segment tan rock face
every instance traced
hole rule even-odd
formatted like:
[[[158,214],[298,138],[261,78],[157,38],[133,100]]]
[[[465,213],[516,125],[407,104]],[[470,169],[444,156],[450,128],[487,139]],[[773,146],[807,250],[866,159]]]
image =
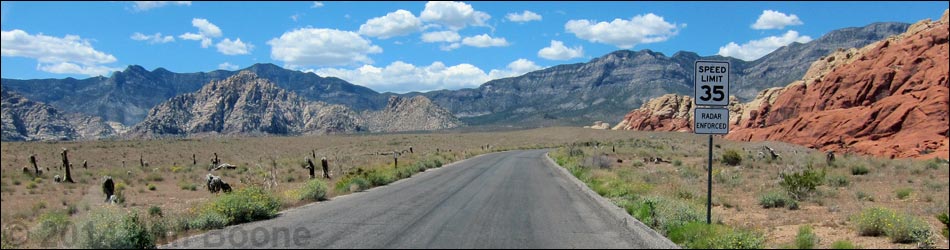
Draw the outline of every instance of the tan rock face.
[[[742,140],[780,140],[826,150],[847,151],[890,157],[948,158],[948,80],[948,59],[948,23],[939,21],[917,23],[910,28],[908,32],[868,46],[856,53],[844,63],[814,78],[814,82],[789,85],[772,104],[757,109],[759,117],[748,121],[732,131],[726,138]]]
[[[763,90],[751,102],[730,104],[731,131],[727,138],[735,140],[774,140],[790,142],[819,149],[860,153],[888,157],[949,158],[950,133],[948,127],[948,111],[950,104],[948,86],[948,34],[947,11],[938,22],[922,21],[911,26],[907,32],[872,44],[860,49],[839,50],[814,62],[803,78],[784,87]],[[667,131],[691,131],[691,102],[682,103],[685,98],[668,95],[652,100],[642,107],[629,113],[615,129]]]
[[[417,96],[410,98],[391,96],[386,107],[382,110],[376,111],[366,111],[363,115],[370,131],[375,132],[391,132],[425,130],[434,130],[459,127],[462,123],[448,111],[434,104],[427,98],[423,96]]]

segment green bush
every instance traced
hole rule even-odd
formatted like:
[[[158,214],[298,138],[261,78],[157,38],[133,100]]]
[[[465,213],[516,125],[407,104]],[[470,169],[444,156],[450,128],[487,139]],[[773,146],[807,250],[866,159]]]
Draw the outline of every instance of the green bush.
[[[890,221],[895,217],[895,213],[889,209],[878,207],[873,207],[864,210],[854,218],[858,231],[861,236],[880,236],[885,235],[885,229]]]
[[[893,219],[888,226],[885,227],[885,234],[895,243],[914,243],[927,241],[931,234],[930,227],[924,220],[908,214],[897,214]]]
[[[808,168],[800,172],[796,172],[789,174],[782,174],[782,180],[780,184],[791,197],[797,200],[801,200],[814,193],[818,186],[820,186],[824,181],[825,175],[825,171],[817,171],[811,168]]]
[[[835,242],[831,245],[832,250],[833,249],[861,249],[861,247],[856,245],[849,241],[845,240],[840,240]]]
[[[723,153],[722,158],[722,162],[728,165],[732,166],[736,166],[742,163],[742,158],[740,154],[737,150],[732,149],[728,149]]]
[[[226,227],[229,223],[228,218],[220,213],[208,211],[197,214],[195,218],[188,222],[188,228],[193,229],[203,230],[220,229]]]
[[[950,238],[950,236],[948,236],[948,232],[950,232],[950,218],[948,218],[948,214],[949,213],[945,212],[944,213],[937,216],[938,220],[944,224],[946,226],[945,227],[942,232],[945,238]]]
[[[388,171],[377,170],[374,170],[366,172],[365,177],[367,181],[369,181],[372,186],[381,186],[386,185],[394,181],[394,176]]]
[[[903,200],[907,198],[911,195],[912,191],[912,189],[910,188],[903,188],[896,190],[896,197],[901,200]]]
[[[799,227],[798,233],[796,237],[795,244],[798,249],[814,249],[819,242],[820,241],[817,235],[813,231],[812,227],[807,225]]]
[[[113,207],[106,207],[102,209],[93,210],[80,224],[78,236],[77,245],[80,248],[111,249],[146,249],[155,248],[155,240],[154,235],[149,232],[144,223],[139,217],[137,213],[128,213]]]
[[[761,234],[752,231],[732,229],[727,226],[718,224],[707,225],[703,222],[692,222],[676,228],[669,232],[668,238],[675,243],[686,248],[697,249],[759,249],[764,247],[765,238]]]
[[[162,209],[160,207],[156,206],[151,206],[150,208],[149,206],[148,212],[149,216],[154,217],[162,217],[163,215]]]
[[[869,173],[869,169],[866,167],[862,165],[851,166],[851,171],[852,175],[865,175]]]
[[[875,200],[873,196],[865,192],[861,191],[857,191],[856,194],[856,198],[860,201],[869,201],[873,202]]]
[[[150,184],[147,185],[148,190],[153,191],[154,191],[158,188],[155,185],[150,183]]]
[[[48,212],[39,216],[37,227],[31,232],[31,236],[35,239],[39,240],[43,247],[56,247],[55,243],[64,237],[67,230],[68,230],[71,223],[69,216],[65,213],[61,212]]]
[[[847,176],[837,175],[833,175],[835,176],[829,176],[826,181],[826,182],[829,186],[836,187],[846,187],[850,185],[850,182]]]
[[[657,196],[650,196],[627,205],[626,210],[640,221],[661,233],[666,234],[673,229],[687,224],[691,222],[699,222],[705,220],[705,214],[701,208],[685,201]]]
[[[256,187],[248,187],[231,192],[218,197],[209,203],[203,208],[202,213],[214,212],[223,215],[227,218],[229,225],[237,224],[272,218],[276,215],[280,208],[280,201],[275,196],[260,188]]]
[[[326,183],[318,179],[312,179],[303,186],[300,191],[300,200],[313,201],[323,201],[327,199],[327,187]]]
[[[759,201],[759,205],[766,209],[771,208],[787,207],[790,209],[798,209],[797,201],[793,199],[789,196],[787,192],[783,191],[770,191],[760,196]]]
[[[929,225],[921,219],[915,217],[907,214],[899,214],[889,209],[877,207],[873,207],[864,210],[854,218],[860,235],[865,236],[887,236],[895,243],[907,243],[922,242],[926,240],[931,234]]]

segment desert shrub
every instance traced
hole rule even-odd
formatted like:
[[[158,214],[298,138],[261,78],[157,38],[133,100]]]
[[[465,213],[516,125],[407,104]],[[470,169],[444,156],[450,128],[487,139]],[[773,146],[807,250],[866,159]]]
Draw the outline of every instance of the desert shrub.
[[[787,207],[790,209],[797,209],[798,207],[797,201],[793,199],[789,196],[787,192],[783,191],[770,191],[760,196],[759,201],[759,205],[766,209],[771,208]]]
[[[335,189],[340,192],[349,192],[355,186],[357,191],[363,191],[368,189],[372,187],[370,182],[364,178],[360,176],[349,176],[342,179],[335,184]]]
[[[738,151],[733,149],[728,149],[723,153],[722,158],[722,162],[726,164],[732,166],[736,166],[742,163],[742,157]]]
[[[39,215],[37,227],[31,232],[31,236],[35,239],[39,240],[43,247],[54,247],[56,242],[64,237],[71,224],[69,216],[65,213],[56,211],[57,212],[50,212]]]
[[[948,217],[948,213],[944,211],[944,213],[937,216],[938,220],[945,225],[945,227],[942,231],[945,238],[950,238],[950,236],[948,236],[948,232],[950,232],[950,217]]]
[[[124,212],[112,207],[104,207],[106,208],[94,210],[80,224],[77,243],[79,248],[112,249],[142,249],[155,248],[155,240],[154,235],[149,232],[144,222],[139,217],[137,213],[130,213]]]
[[[782,180],[780,184],[791,197],[797,200],[801,200],[815,192],[816,188],[823,183],[825,176],[824,171],[817,171],[811,168],[808,168],[800,172],[795,172],[790,174],[786,173],[782,173]]]
[[[869,169],[866,167],[862,165],[851,166],[851,171],[852,175],[865,175],[869,173]]]
[[[673,160],[672,164],[677,167],[682,166],[682,161],[678,159],[674,159],[676,160]]]
[[[853,219],[856,223],[858,231],[862,236],[887,236],[895,243],[905,243],[922,242],[928,239],[931,233],[929,225],[921,219],[908,214],[899,214],[889,209],[877,207],[873,207],[864,210]]]
[[[628,205],[625,210],[640,221],[661,233],[665,234],[674,229],[692,222],[697,222],[705,220],[705,213],[698,207],[690,203],[680,200],[656,196],[650,196],[639,200]]]
[[[927,169],[935,170],[940,168],[941,164],[940,160],[939,160],[936,158],[926,161],[925,165]]]
[[[152,217],[162,217],[163,215],[162,209],[160,207],[156,206],[152,206],[148,208],[148,215]]]
[[[813,231],[812,227],[807,225],[799,227],[798,233],[796,237],[795,244],[798,249],[814,249],[815,247],[820,241],[817,235]]]
[[[840,240],[835,242],[831,244],[831,249],[860,249],[861,247],[856,245],[853,243],[849,241],[845,240]]]
[[[150,183],[147,186],[148,190],[153,191],[155,191],[157,188],[154,184]]]
[[[874,201],[874,197],[871,195],[865,192],[861,191],[857,191],[856,194],[856,198],[860,201],[869,201],[873,202]]]
[[[765,238],[760,234],[753,231],[729,228],[728,226],[717,224],[708,225],[703,222],[692,222],[676,228],[669,232],[667,236],[673,242],[686,248],[697,249],[759,249],[764,247]]]
[[[847,176],[837,175],[833,175],[835,176],[830,176],[826,179],[826,183],[830,186],[835,187],[845,187],[851,184]]]
[[[115,190],[114,194],[115,198],[115,202],[121,204],[125,203],[126,199],[125,195],[125,191],[127,187],[125,183],[123,182],[116,182],[115,185]]]
[[[145,180],[152,182],[160,182],[164,180],[164,176],[162,174],[158,173],[152,173],[148,175],[147,176]]]
[[[207,211],[198,214],[197,216],[188,222],[188,228],[201,230],[205,230],[218,229],[223,228],[229,224],[228,218],[220,213],[215,212],[211,211]]]
[[[905,199],[911,195],[912,193],[912,189],[910,188],[902,188],[897,190],[896,191],[896,197],[901,200]]]
[[[885,234],[895,243],[913,243],[926,241],[931,235],[930,227],[924,220],[908,214],[896,214],[892,219],[892,220],[885,228]]]
[[[26,188],[30,190],[34,189],[38,186],[36,182],[31,182],[26,185]]]
[[[280,202],[278,198],[264,190],[257,187],[248,187],[231,192],[218,197],[205,205],[201,213],[218,213],[226,217],[229,225],[237,224],[272,218],[276,215],[280,208]]]
[[[326,183],[318,179],[314,179],[309,181],[301,188],[300,193],[300,200],[313,201],[323,201],[327,199],[327,191],[328,189]]]
[[[192,183],[188,183],[182,182],[184,183],[180,183],[179,186],[181,189],[182,190],[196,191],[197,189],[197,185]]]
[[[386,185],[394,181],[393,175],[385,171],[377,170],[374,170],[366,172],[365,177],[367,181],[369,181],[372,186],[381,186]]]
[[[889,209],[878,207],[873,207],[864,210],[854,218],[858,231],[861,236],[880,236],[885,235],[885,228],[895,215],[895,213]]]

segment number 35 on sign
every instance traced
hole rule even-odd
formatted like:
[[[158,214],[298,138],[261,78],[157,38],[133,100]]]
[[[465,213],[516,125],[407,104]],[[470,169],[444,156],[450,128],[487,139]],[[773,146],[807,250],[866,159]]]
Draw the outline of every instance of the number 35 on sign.
[[[728,61],[695,61],[695,104],[698,106],[728,106],[730,65]]]

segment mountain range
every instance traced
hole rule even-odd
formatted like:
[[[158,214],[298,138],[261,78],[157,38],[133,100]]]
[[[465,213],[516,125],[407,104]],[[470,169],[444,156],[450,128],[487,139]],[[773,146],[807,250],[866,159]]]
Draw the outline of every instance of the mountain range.
[[[761,89],[786,85],[792,79],[800,79],[812,61],[838,48],[859,47],[906,30],[909,24],[897,23],[876,23],[863,27],[836,30],[805,44],[793,43],[752,62],[718,56],[701,57],[697,53],[682,51],[670,56],[648,50],[635,51],[623,50],[613,52],[584,63],[554,66],[515,77],[492,80],[477,88],[400,94],[401,99],[423,104],[427,102],[446,109],[448,112],[425,112],[423,116],[442,117],[433,124],[503,125],[524,127],[583,124],[593,120],[617,120],[633,108],[652,98],[668,93],[687,94],[692,92],[692,63],[699,59],[729,60],[736,73],[732,94],[743,100],[751,99]],[[162,106],[162,108],[188,108],[184,100],[176,97],[198,92],[208,83],[225,80],[245,70],[300,98],[299,102],[318,102],[327,107],[341,105],[354,114],[345,114],[340,117],[371,118],[352,123],[363,125],[365,130],[392,131],[382,124],[392,124],[393,115],[384,110],[393,104],[392,93],[379,93],[334,77],[322,77],[315,74],[284,69],[272,64],[256,64],[240,71],[221,70],[193,73],[174,73],[162,68],[149,71],[140,66],[133,65],[108,77],[22,80],[2,79],[2,87],[5,91],[14,92],[30,100],[50,106],[64,113],[75,113],[98,118],[113,125],[114,130],[121,130],[118,125],[141,128],[147,122],[155,129],[154,120],[149,120],[150,110],[169,100],[180,102],[180,106]],[[414,123],[420,128],[441,127]],[[232,129],[210,130],[227,134]],[[302,129],[291,132],[307,133],[316,131]],[[349,128],[341,130],[347,132],[362,130]],[[373,111],[379,115],[365,115]]]
[[[950,111],[950,92],[948,42],[950,36],[950,11],[945,11],[941,19],[935,21],[923,20],[912,25],[905,32],[873,43],[863,47],[837,50],[814,61],[804,76],[786,86],[763,89],[753,100],[743,103],[736,98],[730,99],[729,112],[730,132],[725,137],[732,140],[759,141],[783,141],[829,151],[867,154],[893,158],[946,158],[950,149],[950,130],[948,126]],[[690,96],[668,94],[650,101],[627,114],[614,129],[692,132],[694,104]]]

